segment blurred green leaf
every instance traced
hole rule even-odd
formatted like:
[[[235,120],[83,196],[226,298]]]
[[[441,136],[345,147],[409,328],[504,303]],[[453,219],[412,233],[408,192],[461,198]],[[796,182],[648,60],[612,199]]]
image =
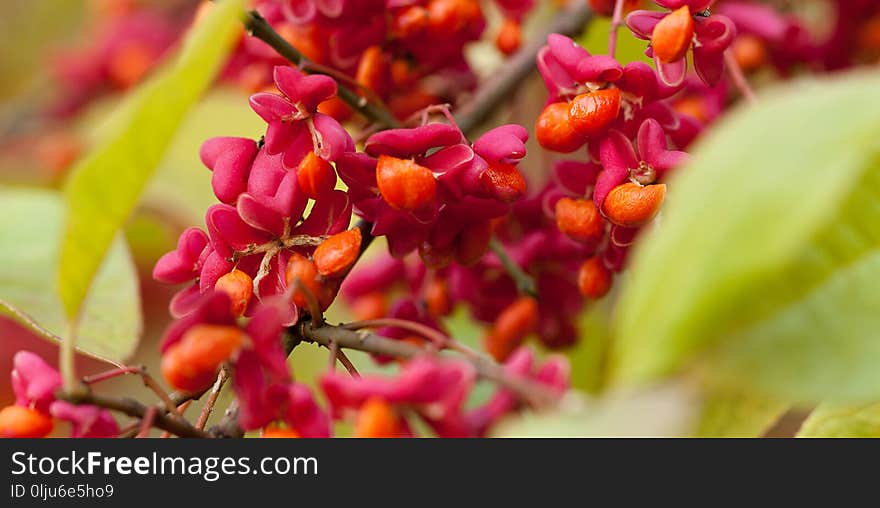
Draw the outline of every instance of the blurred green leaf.
[[[880,438],[880,403],[859,406],[837,406],[825,404],[818,406],[803,423],[796,437],[847,437]]]
[[[211,13],[192,29],[177,58],[140,89],[127,98],[109,121],[104,141],[74,168],[65,189],[67,216],[62,242],[58,276],[58,288],[64,309],[69,318],[76,317],[92,283],[92,279],[112,240],[138,201],[147,181],[157,166],[185,115],[213,80],[241,28],[239,24],[243,11],[244,0],[225,0],[215,4]]]
[[[154,177],[149,182],[143,199],[146,203],[171,214],[185,224],[203,224],[206,209],[217,202],[211,187],[211,173],[200,161],[199,148],[205,140],[215,136],[238,136],[258,138],[265,128],[265,122],[250,109],[246,94],[237,90],[215,89],[206,95],[191,111],[176,133]]]
[[[0,267],[0,313],[7,314],[46,338],[57,340],[67,322],[55,288],[54,271],[58,261],[58,245],[63,215],[63,205],[59,195],[51,191],[0,187],[0,200],[4,212],[0,218],[0,249],[5,255]],[[141,310],[137,274],[127,248],[121,237],[117,237],[98,271],[93,288],[84,304],[77,341],[78,349],[87,354],[120,363],[132,354],[142,331]]]
[[[495,437],[685,437],[693,423],[693,393],[683,385],[670,384],[638,392],[614,392],[597,399],[573,392],[562,402],[556,411],[541,413],[525,413],[501,422],[495,431]]]
[[[711,388],[703,397],[703,403],[701,413],[694,435],[698,437],[760,437],[787,411],[788,405],[761,395],[742,391],[717,388]]]
[[[693,160],[670,185],[670,200],[660,226],[641,244],[617,309],[612,369],[617,381],[642,382],[670,373],[698,357],[708,363],[705,371],[728,382],[758,390],[783,400],[834,400],[865,401],[880,397],[880,343],[876,335],[880,325],[880,294],[875,290],[880,271],[880,174],[877,157],[880,152],[880,103],[876,99],[880,76],[862,73],[834,79],[790,85],[762,96],[760,104],[734,113],[697,147]]]

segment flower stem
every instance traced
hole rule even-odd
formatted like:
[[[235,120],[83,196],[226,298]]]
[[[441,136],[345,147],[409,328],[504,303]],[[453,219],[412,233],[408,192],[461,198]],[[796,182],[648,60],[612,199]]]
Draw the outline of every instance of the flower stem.
[[[534,280],[517,264],[512,260],[501,243],[497,239],[493,238],[490,243],[490,249],[498,258],[508,274],[514,281],[520,293],[537,298],[537,289]]]
[[[724,54],[725,63],[733,83],[747,101],[752,104],[757,103],[757,97],[754,91],[749,84],[741,68],[733,55],[732,51],[728,49]]]
[[[619,26],[621,27],[623,15],[623,5],[625,0],[616,0],[613,12],[609,36],[608,54],[613,58],[615,58]]]

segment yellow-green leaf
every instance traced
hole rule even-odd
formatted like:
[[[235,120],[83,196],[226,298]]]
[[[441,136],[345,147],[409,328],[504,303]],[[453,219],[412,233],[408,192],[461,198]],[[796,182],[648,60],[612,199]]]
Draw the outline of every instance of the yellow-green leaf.
[[[59,195],[51,191],[0,187],[0,204],[4,212],[0,217],[0,250],[4,255],[0,268],[0,312],[9,316],[50,340],[57,340],[65,328],[67,321],[55,287],[54,271],[57,264],[59,235],[63,216],[63,205]],[[136,271],[124,241],[117,236],[98,271],[92,291],[84,303],[76,346],[87,354],[120,363],[132,354],[142,331],[140,298]]]
[[[137,202],[149,178],[160,161],[184,116],[213,80],[241,29],[240,24],[245,0],[223,0],[215,3],[210,14],[193,27],[177,57],[141,88],[128,97],[107,123],[104,140],[73,169],[65,188],[66,224],[63,233],[58,271],[58,288],[65,312],[70,319],[78,315],[83,301],[92,285],[93,278],[113,239]]]
[[[858,406],[837,406],[824,404],[815,409],[803,423],[796,437],[845,437],[880,438],[880,403]]]
[[[876,101],[880,74],[860,73],[840,78],[789,85],[763,95],[759,105],[734,113],[699,145],[690,164],[670,184],[669,202],[660,225],[640,247],[616,311],[613,374],[618,381],[642,382],[670,374],[690,362],[702,361],[704,370],[728,383],[759,391],[783,400],[828,400],[867,401],[880,396],[880,339],[880,294],[875,287],[880,274],[880,136],[880,102]]]
[[[704,396],[701,412],[694,434],[698,437],[760,437],[781,417],[788,407],[788,405],[762,395],[736,390],[714,387],[707,390]]]

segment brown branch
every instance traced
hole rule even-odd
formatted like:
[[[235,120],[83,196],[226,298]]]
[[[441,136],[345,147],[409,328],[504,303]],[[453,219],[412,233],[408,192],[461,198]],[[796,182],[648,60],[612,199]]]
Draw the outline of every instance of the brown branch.
[[[429,350],[406,342],[394,340],[363,331],[355,331],[337,326],[325,326],[314,328],[307,322],[296,326],[295,331],[304,341],[316,343],[328,347],[333,342],[341,348],[407,359],[432,353]],[[508,375],[501,366],[486,358],[479,356],[465,358],[480,376],[510,390],[535,407],[545,407],[555,404],[559,398],[557,394],[540,384],[524,379],[516,378]]]
[[[58,398],[76,404],[88,404],[112,410],[140,419],[145,419],[152,408],[146,406],[135,400],[128,398],[116,398],[85,392],[86,393],[59,394]],[[185,420],[176,418],[164,412],[156,411],[153,421],[154,426],[178,436],[183,437],[205,438],[211,435],[194,427]]]
[[[223,386],[229,377],[229,372],[227,366],[222,366],[219,371],[217,378],[214,384],[197,421],[196,428],[200,430],[204,428],[213,410],[215,404],[219,396]]]
[[[593,16],[585,0],[573,1],[574,5],[560,13],[527,45],[506,61],[503,66],[491,80],[482,85],[469,101],[455,112],[456,121],[464,133],[471,134],[501,103],[510,98],[511,95],[534,69],[538,52],[546,43],[547,36],[553,32],[573,37],[579,35]]]
[[[282,57],[309,72],[329,75],[334,78],[335,72],[325,71],[323,67],[313,63],[272,28],[270,24],[256,11],[249,11],[244,24],[249,34],[261,40],[270,46]],[[393,128],[399,126],[398,122],[388,109],[371,101],[338,82],[338,96],[354,110],[373,122],[387,128]]]

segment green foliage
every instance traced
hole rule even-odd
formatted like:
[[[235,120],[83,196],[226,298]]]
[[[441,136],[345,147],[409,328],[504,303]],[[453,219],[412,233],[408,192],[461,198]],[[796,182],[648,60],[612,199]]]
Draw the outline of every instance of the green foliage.
[[[760,437],[777,421],[788,408],[787,404],[756,394],[740,391],[717,388],[710,388],[703,397],[703,403],[700,417],[694,433],[698,437]]]
[[[876,438],[880,437],[880,404],[875,403],[861,406],[837,406],[824,404],[815,409],[805,421],[796,437],[851,437]]]
[[[78,315],[83,301],[89,291],[94,276],[112,240],[138,201],[139,197],[185,115],[213,80],[240,29],[239,23],[243,10],[244,0],[226,0],[216,4],[209,15],[195,27],[187,38],[178,57],[139,90],[129,96],[111,118],[105,130],[106,138],[73,169],[64,193],[67,215],[62,242],[58,278],[58,288],[66,315],[72,319]]]
[[[0,249],[5,255],[0,267],[0,313],[7,314],[46,338],[57,340],[67,322],[53,283],[63,215],[63,205],[59,195],[50,191],[0,187],[0,199],[4,212],[0,218]],[[98,271],[93,289],[84,303],[77,340],[78,348],[94,356],[115,361],[123,361],[131,355],[140,335],[142,324],[137,274],[124,241],[117,237]]]
[[[880,139],[880,105],[875,98],[880,79],[876,74],[855,74],[847,77],[792,85],[762,95],[760,105],[735,112],[697,147],[692,162],[670,186],[669,202],[659,228],[645,239],[635,257],[627,286],[623,289],[615,320],[616,342],[612,357],[613,377],[620,382],[645,382],[672,373],[688,363],[700,362],[704,372],[729,384],[763,392],[780,400],[838,400],[864,403],[880,396],[880,340],[880,295],[875,289],[880,272]]]

